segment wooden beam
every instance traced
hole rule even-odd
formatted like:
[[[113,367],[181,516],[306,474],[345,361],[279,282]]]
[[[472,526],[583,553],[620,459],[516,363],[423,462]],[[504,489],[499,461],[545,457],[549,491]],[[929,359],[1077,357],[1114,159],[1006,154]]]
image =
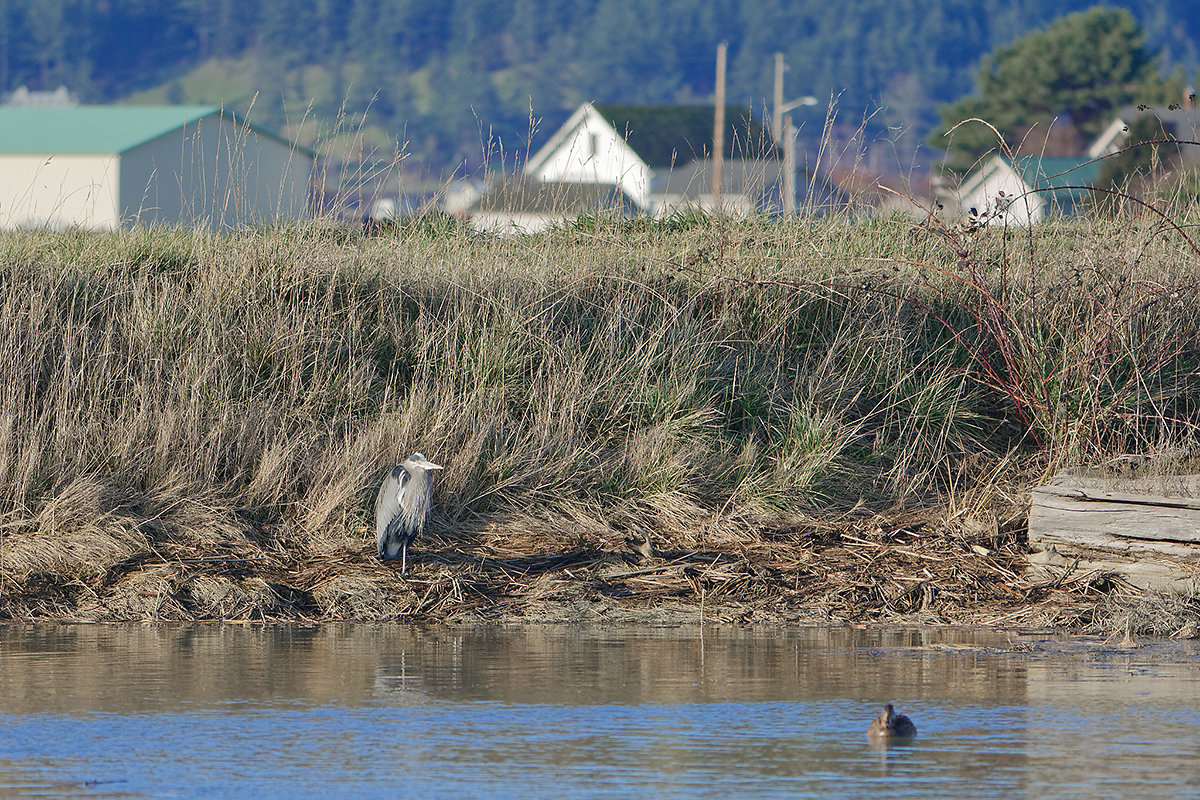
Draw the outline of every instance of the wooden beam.
[[[1193,593],[1200,589],[1200,475],[1148,476],[1133,477],[1064,472],[1032,490],[1029,523],[1029,542],[1033,551],[1063,559],[1076,559],[1082,568],[1111,572],[1143,588],[1166,588]],[[1031,568],[1038,570],[1038,559],[1031,557]]]

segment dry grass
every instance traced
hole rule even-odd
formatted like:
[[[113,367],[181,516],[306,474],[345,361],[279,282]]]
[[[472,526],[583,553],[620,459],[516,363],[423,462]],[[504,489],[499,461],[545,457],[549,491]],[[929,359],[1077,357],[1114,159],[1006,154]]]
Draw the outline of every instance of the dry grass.
[[[1195,452],[1200,270],[1186,239],[1151,220],[1079,222],[1025,234],[912,226],[898,221],[771,221],[692,218],[657,224],[597,219],[538,237],[491,238],[446,225],[415,224],[372,238],[318,224],[228,237],[185,231],[16,233],[0,236],[0,615],[105,619],[374,619],[532,613],[548,603],[669,604],[788,618],[882,619],[898,616],[1005,623],[1079,623],[1101,597],[1102,580],[1047,587],[1021,579],[1023,491],[1049,469],[1124,453]],[[407,580],[373,559],[369,515],[375,486],[392,463],[417,449],[443,464],[430,529]],[[659,555],[637,564],[624,539],[648,532]]]

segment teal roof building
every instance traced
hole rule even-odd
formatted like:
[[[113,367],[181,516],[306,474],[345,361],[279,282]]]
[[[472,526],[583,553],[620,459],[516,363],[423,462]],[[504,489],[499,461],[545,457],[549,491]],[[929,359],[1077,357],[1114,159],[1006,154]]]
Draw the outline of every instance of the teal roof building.
[[[215,106],[79,106],[48,108],[0,107],[0,228],[80,228],[106,230],[132,226],[202,226],[224,231],[306,216],[315,154]]]
[[[1003,224],[1032,225],[1047,219],[1074,215],[1083,210],[1093,193],[1090,189],[1100,173],[1100,161],[1086,156],[1052,157],[1022,156],[1014,160],[1002,155],[997,155],[986,161],[963,181],[958,193],[962,210],[975,225]]]

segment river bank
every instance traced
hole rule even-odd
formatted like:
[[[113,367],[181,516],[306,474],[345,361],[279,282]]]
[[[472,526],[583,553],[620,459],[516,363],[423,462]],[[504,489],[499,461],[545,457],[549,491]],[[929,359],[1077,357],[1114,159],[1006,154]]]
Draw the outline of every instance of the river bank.
[[[1064,569],[1058,579],[1038,580],[1025,575],[1025,551],[1019,517],[997,525],[996,518],[937,519],[924,512],[886,518],[865,512],[838,519],[796,518],[766,526],[735,517],[703,519],[697,508],[691,531],[653,532],[647,549],[644,535],[628,536],[596,520],[558,518],[432,535],[417,543],[406,575],[394,563],[378,561],[366,534],[349,536],[329,553],[298,558],[284,550],[269,551],[245,541],[223,553],[162,545],[91,578],[6,586],[4,610],[11,619],[85,621],[160,621],[323,622],[353,620],[424,622],[635,622],[645,624],[725,623],[748,624],[876,623],[993,625],[1007,627],[1062,627],[1106,631],[1123,626],[1113,599],[1145,600],[1107,576]],[[1177,622],[1158,619],[1159,634],[1187,633],[1187,608],[1180,606]]]
[[[536,237],[488,238],[447,222],[415,223],[372,236],[318,225],[226,236],[187,231],[10,233],[0,240],[0,617],[15,620],[531,620],[644,616],[737,622],[878,621],[1117,627],[1131,590],[1111,577],[1065,569],[1050,579],[1025,576],[1027,490],[1060,466],[1194,457],[1200,394],[1200,271],[1188,236],[1147,221],[1079,220],[1026,231],[965,231],[893,221],[695,219],[656,222],[595,219]],[[374,558],[371,512],[376,486],[393,464],[416,450],[442,464],[430,523],[405,576]]]

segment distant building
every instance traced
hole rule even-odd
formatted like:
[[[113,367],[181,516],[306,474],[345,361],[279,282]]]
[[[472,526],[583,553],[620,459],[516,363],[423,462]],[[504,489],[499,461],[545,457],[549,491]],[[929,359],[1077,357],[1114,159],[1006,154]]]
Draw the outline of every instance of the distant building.
[[[737,216],[776,211],[780,208],[781,163],[778,159],[762,160],[731,159],[723,163],[719,211]],[[717,197],[712,190],[712,158],[701,158],[690,162],[656,176],[651,185],[650,202],[656,216],[667,216],[674,213],[692,210],[714,212],[718,210]]]
[[[1130,126],[1140,122],[1149,122],[1145,129],[1153,140],[1189,142],[1200,141],[1200,120],[1196,109],[1189,103],[1182,106],[1170,106],[1163,108],[1144,106],[1129,106],[1119,111],[1108,125],[1089,146],[1088,155],[1094,159],[1116,154],[1130,143]],[[1185,151],[1185,153],[1195,153],[1195,145]]]
[[[715,110],[713,106],[631,106],[582,104],[526,163],[525,176],[544,182],[603,184],[618,187],[644,211],[660,213],[656,206],[666,195],[654,187],[677,171],[685,177],[674,186],[695,185],[693,162],[712,158]],[[780,156],[771,135],[747,107],[728,107],[725,114],[724,157],[731,162],[776,161]],[[735,206],[743,203],[733,195],[757,195],[757,191],[723,181]],[[745,172],[732,169],[731,175],[752,175],[754,171]]]
[[[475,183],[462,179],[457,179],[449,183],[441,193],[440,207],[446,213],[458,216],[465,215],[470,207],[477,201],[481,194],[481,190]]]
[[[780,159],[767,158],[759,160],[729,159],[723,162],[720,201],[720,212],[734,216],[781,213],[782,209],[783,163]],[[717,210],[717,199],[712,190],[712,158],[695,160],[655,176],[651,183],[650,205],[656,218],[694,210],[710,213]],[[793,207],[805,214],[820,215],[847,208],[850,204],[850,195],[822,175],[801,167],[796,173],[796,194]]]
[[[633,199],[620,188],[607,183],[545,182],[527,178],[496,182],[487,188],[465,211],[471,226],[480,231],[500,234],[521,233],[539,233],[559,224],[570,222],[587,213],[608,213],[623,217],[636,216],[641,210]]]
[[[4,105],[8,106],[29,108],[34,107],[71,107],[79,105],[67,88],[60,85],[55,91],[31,91],[25,86],[19,87],[5,97]]]
[[[995,156],[986,161],[963,181],[958,192],[960,205],[968,220],[974,220],[976,224],[1016,224],[1026,226],[1054,216],[1068,216],[1076,212],[1091,194],[1089,188],[1099,175],[1100,164],[1087,156],[1067,157],[1020,157],[1013,161],[1004,156]]]
[[[127,106],[23,107],[0,107],[0,228],[32,227],[110,229],[131,225],[201,225],[225,229],[298,218],[306,214],[314,153],[213,106]]]

